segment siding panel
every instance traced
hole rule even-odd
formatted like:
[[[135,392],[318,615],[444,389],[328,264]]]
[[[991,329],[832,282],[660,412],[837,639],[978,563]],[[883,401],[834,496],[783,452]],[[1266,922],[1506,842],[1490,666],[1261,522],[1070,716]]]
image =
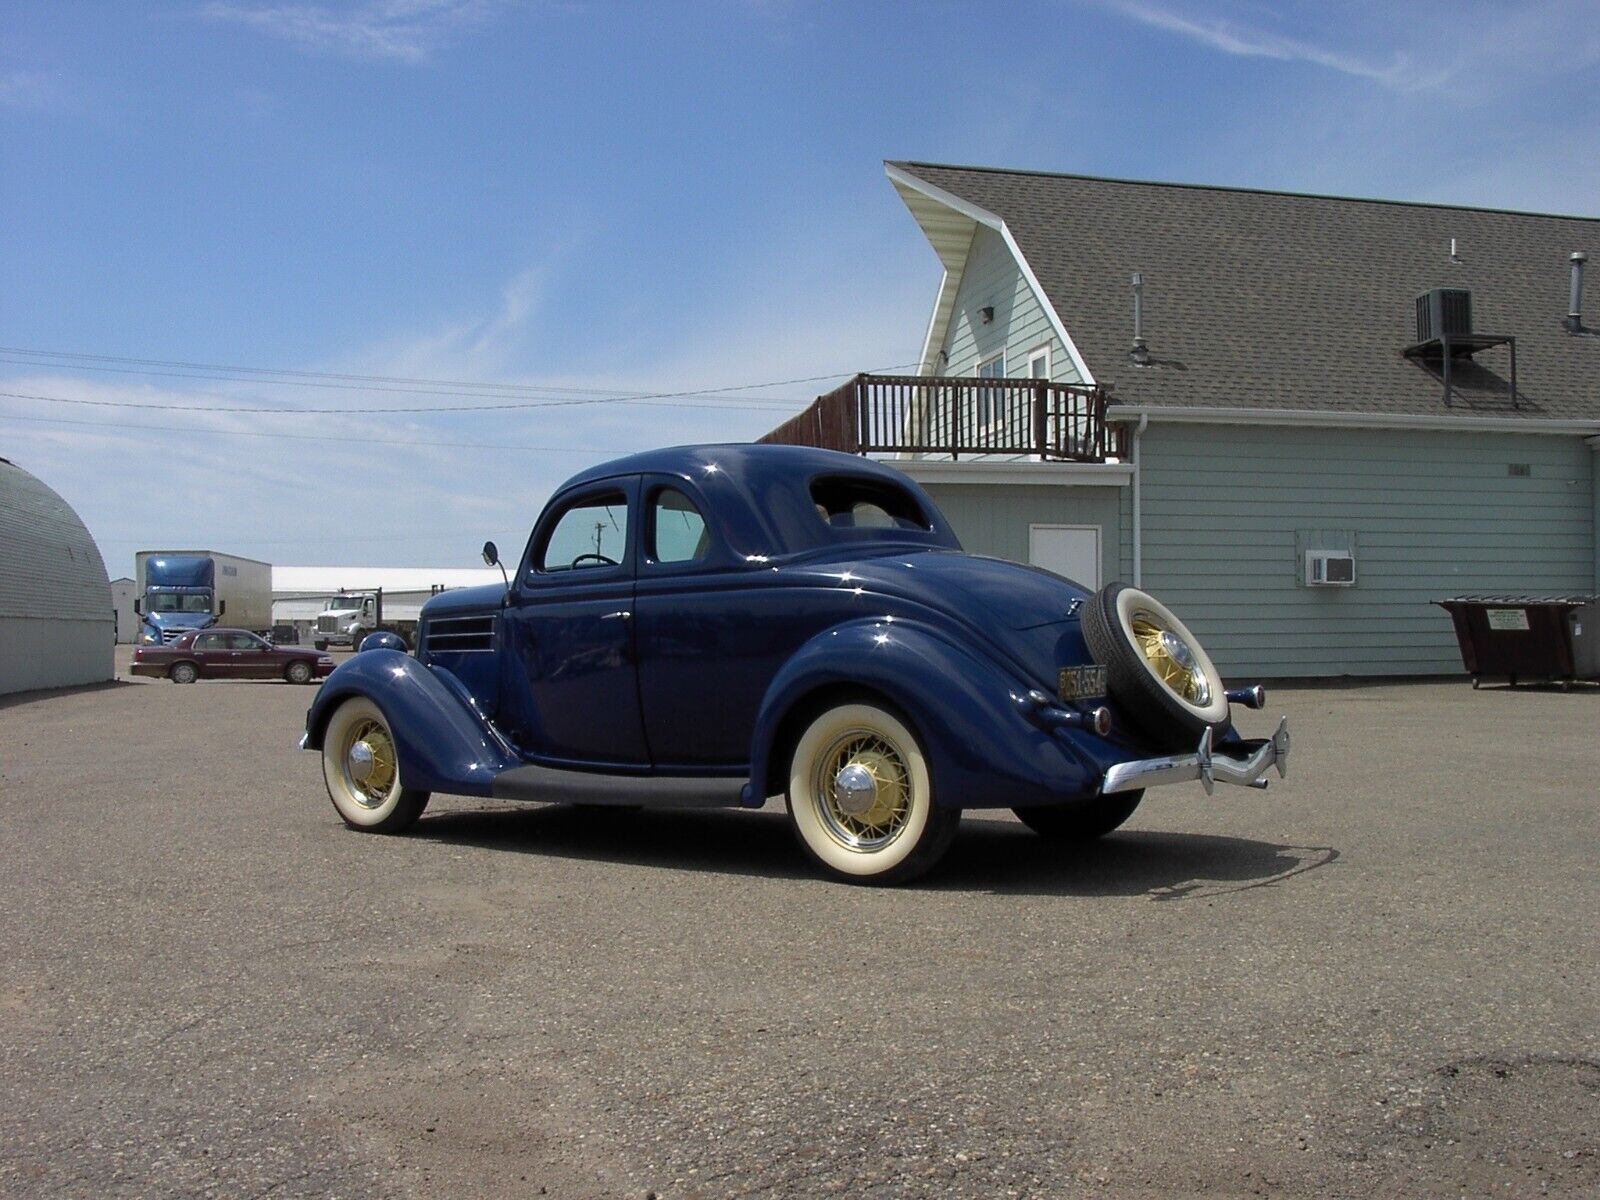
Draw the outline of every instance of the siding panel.
[[[1203,641],[1226,674],[1234,678],[1459,673],[1461,665],[1450,620],[1430,602],[1453,594],[1496,591],[1588,592],[1596,582],[1596,506],[1593,457],[1581,438],[1520,435],[1177,425],[1155,423],[1142,436],[1144,586],[1171,604]],[[1303,587],[1299,554],[1310,536],[1313,547],[1347,536],[1357,559],[1357,586],[1349,589]],[[1123,522],[1125,575],[1131,573],[1131,510]],[[1529,476],[1510,476],[1512,463],[1529,465]]]
[[[1121,578],[1122,543],[1120,515],[1123,487],[924,483],[924,488],[931,494],[970,553],[1001,557],[1024,563],[1029,561],[1029,527],[1033,524],[1097,525],[1101,526],[1102,580]]]

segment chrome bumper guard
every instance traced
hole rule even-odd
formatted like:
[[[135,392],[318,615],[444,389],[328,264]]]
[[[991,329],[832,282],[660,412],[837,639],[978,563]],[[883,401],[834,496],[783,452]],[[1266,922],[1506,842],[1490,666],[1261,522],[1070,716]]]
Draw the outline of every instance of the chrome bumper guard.
[[[1213,751],[1211,728],[1205,729],[1195,753],[1134,761],[1116,765],[1106,772],[1102,788],[1103,794],[1142,789],[1155,786],[1199,780],[1209,796],[1217,783],[1262,788],[1267,787],[1266,772],[1275,767],[1280,778],[1286,776],[1291,742],[1286,716],[1280,722],[1273,736],[1249,749],[1247,757],[1241,759]]]

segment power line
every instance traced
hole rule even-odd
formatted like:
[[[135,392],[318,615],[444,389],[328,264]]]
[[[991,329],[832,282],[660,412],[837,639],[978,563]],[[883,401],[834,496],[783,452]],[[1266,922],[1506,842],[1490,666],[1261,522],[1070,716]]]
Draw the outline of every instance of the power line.
[[[327,435],[294,434],[247,430],[223,430],[197,426],[153,425],[0,414],[0,420],[75,426],[106,429],[170,432],[192,435],[197,434],[250,438],[308,441],[330,444],[333,440]],[[563,447],[390,439],[362,436],[362,444],[409,446],[431,449],[448,448],[495,450],[548,453],[620,454],[629,452],[607,450],[591,447]]]
[[[751,392],[771,388],[838,379],[855,372],[842,372],[756,383],[674,391],[623,393],[550,385],[489,384],[392,376],[374,376],[181,362],[177,360],[140,359],[0,346],[0,354],[63,358],[80,361],[57,363],[0,357],[0,362],[34,367],[138,374],[243,383],[227,375],[193,374],[197,371],[224,371],[253,374],[275,384],[428,395],[458,395],[494,398],[546,392],[565,397],[579,392],[579,398],[514,400],[485,405],[317,408],[180,405],[62,398],[3,393],[14,397],[94,406],[183,411],[218,411],[263,415],[296,412],[316,415],[496,411],[609,403],[629,404]],[[750,406],[751,411],[789,408],[800,401],[772,398],[770,403]],[[137,366],[98,365],[109,363],[144,364],[185,368],[187,373],[160,371]],[[907,369],[912,363],[872,369],[875,374]],[[726,403],[686,407],[734,408]],[[269,380],[274,375],[294,377]]]
[[[464,406],[347,407],[264,407],[213,405],[160,404],[145,402],[98,400],[6,391],[0,391],[0,397],[93,407],[156,411],[212,413],[226,415],[261,415],[265,416],[464,414],[606,404],[636,404],[648,407],[678,408],[716,412],[785,412],[794,410],[794,404],[760,405],[720,403],[689,403],[628,398]],[[698,395],[703,393],[662,393],[662,395]]]
[[[130,364],[143,367],[162,367],[266,376],[282,375],[299,378],[426,386],[455,390],[467,388],[495,389],[512,392],[553,392],[559,394],[584,393],[615,396],[614,390],[550,385],[497,383],[367,374],[330,372],[206,363],[106,355],[72,351],[57,351],[0,346],[0,354],[23,354],[32,356],[97,362]],[[851,370],[785,382],[789,383],[811,382],[854,374]],[[752,388],[780,386],[780,383],[748,385]],[[902,369],[895,367],[882,370]]]
[[[499,398],[509,393],[499,391],[444,389],[431,387],[408,387],[311,381],[290,379],[262,380],[275,386],[313,387],[364,392],[375,392],[439,396],[456,396]],[[43,363],[31,360],[0,356],[0,363],[74,371],[89,371],[220,382],[250,382],[225,375],[174,372],[80,364]],[[619,393],[613,390],[577,388],[561,388],[551,385],[530,385],[529,391],[553,393],[560,396],[588,393],[585,398],[565,402],[570,403],[632,403],[649,401],[650,393]],[[765,407],[784,408],[808,401],[777,397],[751,397],[773,402]],[[469,385],[463,388],[509,387],[514,385]],[[745,391],[770,385],[755,385],[751,388],[715,389],[730,391]],[[372,411],[418,411],[404,409],[384,408]],[[492,408],[497,406],[459,406],[464,411],[475,407]],[[223,397],[216,393],[206,392],[197,394]],[[365,411],[357,409],[338,409],[353,412]],[[838,376],[821,376],[822,381]]]

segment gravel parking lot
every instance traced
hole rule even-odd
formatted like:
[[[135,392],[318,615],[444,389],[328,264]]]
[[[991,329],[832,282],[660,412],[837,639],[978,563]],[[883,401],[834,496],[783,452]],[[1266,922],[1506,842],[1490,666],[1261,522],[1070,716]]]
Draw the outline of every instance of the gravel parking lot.
[[[1294,773],[1265,793],[1187,786],[1154,793],[1127,828],[1090,849],[1061,852],[1000,815],[969,818],[942,871],[900,891],[850,888],[810,874],[780,812],[608,813],[437,799],[414,836],[381,839],[345,831],[325,796],[316,757],[294,750],[310,687],[141,682],[0,701],[0,1072],[0,1194],[8,1196],[902,1196],[1595,1195],[1600,1189],[1600,888],[1594,866],[1600,691],[1472,690],[1463,682],[1280,690],[1245,729],[1261,735],[1286,711],[1296,730]]]

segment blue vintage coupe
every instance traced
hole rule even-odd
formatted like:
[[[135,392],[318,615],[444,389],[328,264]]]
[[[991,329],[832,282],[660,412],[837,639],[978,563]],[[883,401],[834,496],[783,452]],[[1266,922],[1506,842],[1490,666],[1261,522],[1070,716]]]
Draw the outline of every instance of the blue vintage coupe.
[[[891,467],[854,456],[787,446],[723,445],[652,451],[586,470],[561,488],[548,503],[508,584],[446,592],[424,606],[415,657],[380,633],[330,675],[308,712],[303,747],[321,752],[326,786],[338,813],[351,828],[393,834],[414,824],[434,792],[579,805],[756,807],[782,794],[801,847],[831,875],[881,884],[914,878],[940,860],[965,808],[1009,808],[1039,834],[1066,839],[1096,838],[1126,821],[1150,785],[1197,780],[1265,787],[1269,769],[1285,774],[1290,743],[1285,722],[1269,740],[1243,740],[1230,725],[1230,704],[1262,705],[1260,687],[1226,691],[1215,667],[1183,622],[1147,593],[1116,583],[1094,593],[1044,570],[967,554],[928,494]]]

